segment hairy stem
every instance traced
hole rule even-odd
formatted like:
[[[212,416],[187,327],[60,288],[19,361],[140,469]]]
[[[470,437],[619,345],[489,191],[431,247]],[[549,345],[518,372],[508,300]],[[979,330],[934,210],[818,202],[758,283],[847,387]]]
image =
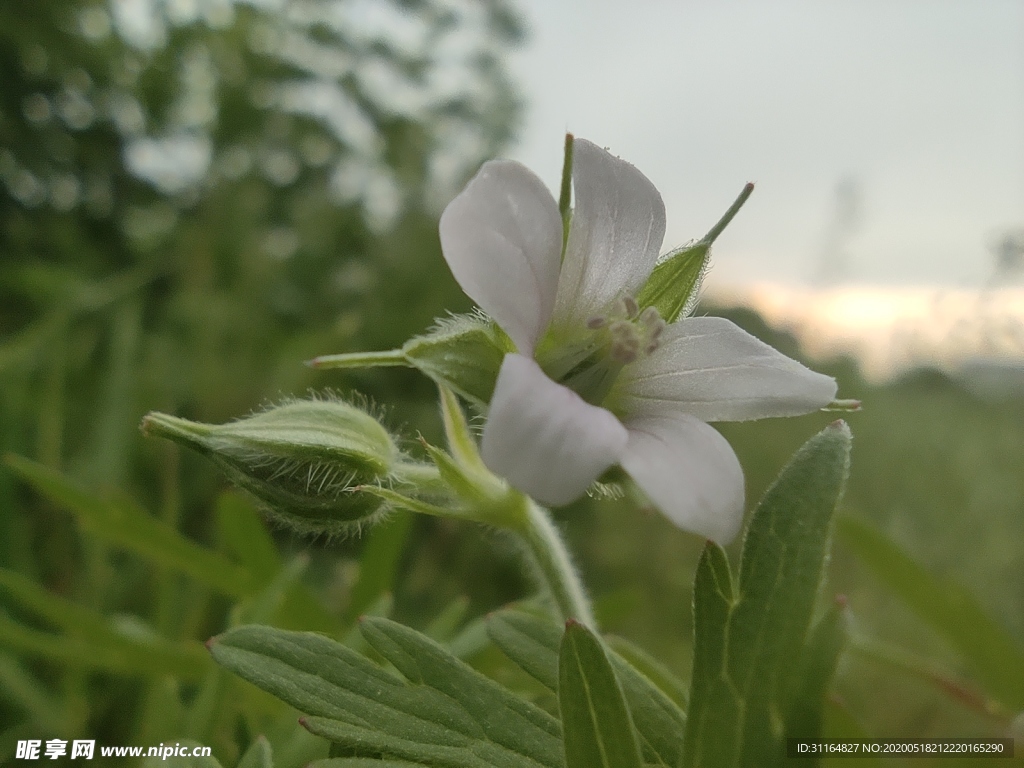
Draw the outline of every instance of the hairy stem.
[[[517,531],[528,547],[543,580],[563,620],[574,619],[592,628],[597,629],[589,599],[562,538],[546,510],[527,497],[523,496],[523,507]]]

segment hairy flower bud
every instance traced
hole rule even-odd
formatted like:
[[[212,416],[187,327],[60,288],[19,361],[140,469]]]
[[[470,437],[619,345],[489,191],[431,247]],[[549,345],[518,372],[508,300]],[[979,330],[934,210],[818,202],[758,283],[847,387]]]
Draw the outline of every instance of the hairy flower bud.
[[[400,454],[390,435],[375,418],[353,405],[333,399],[292,401],[228,424],[217,425],[203,424],[156,412],[148,414],[141,422],[144,434],[165,437],[201,452],[218,464],[232,482],[255,496],[275,519],[304,532],[331,534],[369,520],[384,511],[381,499],[371,494],[358,492],[358,486],[378,484],[387,479]]]

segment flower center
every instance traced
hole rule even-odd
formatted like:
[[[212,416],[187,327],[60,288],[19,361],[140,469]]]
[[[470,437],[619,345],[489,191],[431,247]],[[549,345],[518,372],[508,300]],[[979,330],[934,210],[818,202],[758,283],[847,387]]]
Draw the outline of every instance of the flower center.
[[[591,334],[585,346],[590,353],[556,380],[574,391],[590,404],[603,405],[623,368],[652,353],[658,348],[660,338],[667,325],[655,307],[647,307],[641,312],[634,297],[626,296],[616,301],[605,314],[593,317],[586,324]]]

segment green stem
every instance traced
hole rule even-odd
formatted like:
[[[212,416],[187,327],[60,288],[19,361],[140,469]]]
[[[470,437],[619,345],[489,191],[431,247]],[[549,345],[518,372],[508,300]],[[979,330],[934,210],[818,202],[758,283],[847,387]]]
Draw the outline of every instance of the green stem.
[[[326,369],[349,368],[411,366],[401,349],[371,352],[348,353],[320,356],[308,361],[306,365],[318,369]]]
[[[563,620],[574,619],[591,628],[597,628],[590,603],[564,542],[546,510],[527,497],[523,496],[522,514],[519,520],[518,532],[528,547],[543,581],[560,613]]]

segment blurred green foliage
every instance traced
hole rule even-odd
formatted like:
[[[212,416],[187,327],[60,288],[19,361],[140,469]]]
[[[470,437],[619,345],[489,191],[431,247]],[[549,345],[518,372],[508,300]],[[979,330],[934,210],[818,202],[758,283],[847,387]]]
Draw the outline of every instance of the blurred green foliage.
[[[512,139],[522,108],[503,61],[525,30],[509,0],[271,1],[192,0],[120,2],[0,3],[0,445],[16,456],[0,476],[0,762],[19,738],[90,736],[108,744],[141,744],[188,737],[213,745],[225,766],[260,732],[271,738],[277,766],[300,765],[326,748],[295,725],[294,713],[209,665],[197,644],[227,626],[249,620],[324,631],[360,647],[350,623],[361,613],[393,615],[438,637],[502,680],[527,685],[499,663],[474,617],[526,592],[515,549],[502,538],[445,522],[398,516],[360,541],[307,542],[272,533],[203,461],[167,445],[143,442],[136,428],[142,414],[152,409],[216,423],[309,388],[359,389],[387,408],[385,419],[408,436],[437,434],[435,388],[414,370],[315,374],[300,362],[322,353],[396,348],[443,313],[470,307],[443,265],[436,233],[437,214],[468,176]],[[816,366],[840,378],[842,396],[862,399],[864,411],[848,416],[856,440],[844,514],[872,523],[926,571],[966,590],[1019,650],[1024,626],[1024,399],[982,401],[942,373],[919,372],[888,385],[869,385],[848,360]],[[851,649],[841,667],[834,721],[857,720],[868,734],[912,736],[999,734],[1012,712],[974,677],[978,667],[925,615],[919,617],[839,538],[831,568],[831,590],[847,594],[855,633],[878,642]],[[632,640],[684,677],[690,662],[692,579],[703,543],[629,500],[579,503],[558,513],[596,599],[603,626]],[[744,463],[751,507],[793,451],[832,418],[815,416],[721,427]],[[787,354],[800,357],[794,342],[746,312],[731,317]]]

